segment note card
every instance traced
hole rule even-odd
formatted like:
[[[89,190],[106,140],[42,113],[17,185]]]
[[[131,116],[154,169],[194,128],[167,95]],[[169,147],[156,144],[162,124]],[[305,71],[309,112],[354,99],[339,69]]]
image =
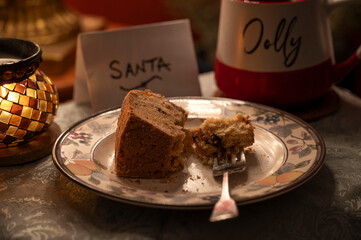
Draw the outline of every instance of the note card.
[[[150,89],[167,97],[178,96],[196,96],[201,94],[198,78],[198,69],[191,32],[189,20],[178,20],[166,22],[130,27],[117,30],[103,31],[88,33],[83,33],[78,36],[76,63],[76,78],[74,86],[74,101],[79,102],[90,101],[92,108],[94,112],[116,107],[120,107],[123,100],[128,91],[135,89],[143,90]]]

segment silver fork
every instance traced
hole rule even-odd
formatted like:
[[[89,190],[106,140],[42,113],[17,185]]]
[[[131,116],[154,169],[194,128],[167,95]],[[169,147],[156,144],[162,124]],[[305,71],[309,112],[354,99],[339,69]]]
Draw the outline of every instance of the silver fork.
[[[238,215],[238,209],[234,199],[232,199],[229,193],[229,185],[228,176],[233,173],[242,172],[246,169],[246,161],[243,147],[238,149],[234,148],[230,149],[224,149],[214,154],[213,175],[215,176],[219,176],[223,175],[221,197],[215,205],[209,220],[212,222],[224,220],[237,217]]]

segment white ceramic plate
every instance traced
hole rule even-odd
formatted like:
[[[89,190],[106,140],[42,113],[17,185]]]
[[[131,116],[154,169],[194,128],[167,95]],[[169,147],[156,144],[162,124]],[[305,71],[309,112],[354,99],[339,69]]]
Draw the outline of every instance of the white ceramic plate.
[[[77,123],[62,133],[56,142],[53,149],[53,159],[55,164],[63,174],[79,184],[104,196],[116,200],[133,204],[167,208],[190,209],[211,208],[220,196],[221,180],[213,178],[211,168],[200,163],[196,156],[190,155],[184,170],[175,174],[169,179],[130,179],[116,177],[114,169],[114,134],[120,109],[115,109],[92,116]],[[247,170],[239,174],[231,175],[230,180],[231,194],[239,205],[264,200],[282,194],[299,186],[315,175],[322,165],[325,154],[325,146],[322,138],[311,126],[298,118],[280,110],[265,106],[241,101],[219,98],[205,98],[190,97],[186,98],[170,98],[172,102],[186,109],[190,113],[186,124],[187,128],[199,126],[203,119],[211,117],[229,117],[239,113],[249,115],[255,128],[255,144],[246,152]]]

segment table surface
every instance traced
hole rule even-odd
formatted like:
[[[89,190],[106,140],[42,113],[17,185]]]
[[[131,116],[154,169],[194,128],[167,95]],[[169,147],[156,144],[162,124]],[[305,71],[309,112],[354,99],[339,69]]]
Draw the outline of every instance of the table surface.
[[[0,239],[242,239],[361,239],[361,99],[346,90],[335,87],[335,92],[340,96],[341,102],[339,109],[332,114],[309,123],[322,135],[326,145],[325,163],[317,174],[310,180],[301,186],[285,194],[268,200],[239,207],[240,216],[232,220],[214,223],[208,221],[211,210],[169,210],[135,206],[111,200],[97,195],[73,182],[59,172],[53,163],[51,155],[27,164],[0,168]],[[90,107],[86,104],[80,105],[70,101],[60,105],[55,122],[64,130],[77,121],[91,115]],[[211,74],[201,80],[203,95],[209,96],[215,88]]]

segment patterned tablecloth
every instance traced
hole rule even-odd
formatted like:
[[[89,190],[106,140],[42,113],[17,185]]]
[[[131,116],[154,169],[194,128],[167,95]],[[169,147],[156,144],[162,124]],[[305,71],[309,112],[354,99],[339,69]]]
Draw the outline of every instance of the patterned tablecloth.
[[[323,137],[327,147],[325,162],[319,172],[309,181],[298,188],[280,196],[264,201],[239,207],[240,216],[236,219],[217,223],[210,223],[208,219],[212,210],[172,210],[133,206],[104,198],[76,184],[60,173],[53,163],[51,155],[32,163],[16,166],[0,168],[0,239],[361,239],[361,100],[346,90],[334,88],[341,99],[340,107],[335,113],[310,123]],[[68,102],[60,105],[55,122],[64,130],[77,121],[90,115],[91,111],[88,105],[78,105],[73,102]],[[213,82],[208,84],[206,78],[202,93],[208,97],[212,90]]]

